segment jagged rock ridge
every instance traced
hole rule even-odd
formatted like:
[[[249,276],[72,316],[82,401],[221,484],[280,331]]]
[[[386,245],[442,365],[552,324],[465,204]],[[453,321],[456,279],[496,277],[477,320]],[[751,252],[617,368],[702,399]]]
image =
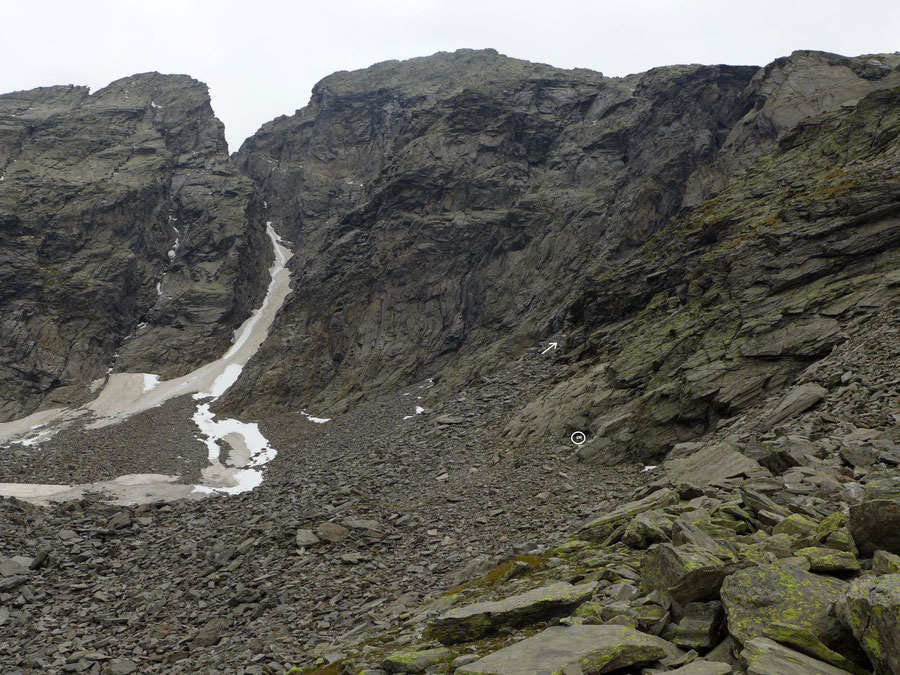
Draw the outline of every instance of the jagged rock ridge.
[[[79,401],[89,395],[88,385],[110,369],[176,376],[217,355],[229,344],[232,329],[246,317],[264,293],[267,260],[272,256],[264,228],[264,214],[250,182],[236,171],[227,155],[222,125],[213,115],[206,86],[190,77],[149,73],[119,80],[91,95],[86,87],[48,87],[0,96],[0,274],[0,421],[22,416],[38,408]]]

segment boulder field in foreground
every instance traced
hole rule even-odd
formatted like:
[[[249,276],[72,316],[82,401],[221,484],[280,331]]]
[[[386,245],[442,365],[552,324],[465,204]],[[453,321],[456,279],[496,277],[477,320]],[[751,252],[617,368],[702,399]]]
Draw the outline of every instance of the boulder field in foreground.
[[[884,396],[874,396],[885,361],[900,358],[900,334],[896,329],[897,312],[891,310],[804,375],[824,391],[816,408],[795,407],[785,418],[784,396],[775,396],[700,443],[680,445],[630,501],[588,518],[569,540],[537,550],[539,563],[512,565],[451,590],[406,615],[389,635],[377,631],[342,646],[346,672],[378,673],[363,666],[382,649],[396,662],[417,650],[445,648],[440,666],[416,671],[486,674],[635,672],[643,674],[724,675],[731,673],[761,675],[885,675],[900,672],[900,557],[893,553],[895,531],[861,526],[859,509],[890,522],[900,482],[900,440],[895,423],[900,392],[895,381]],[[828,384],[852,362],[864,385]],[[847,421],[854,408],[875,423],[869,429]],[[771,431],[766,423],[774,415],[782,421]]]

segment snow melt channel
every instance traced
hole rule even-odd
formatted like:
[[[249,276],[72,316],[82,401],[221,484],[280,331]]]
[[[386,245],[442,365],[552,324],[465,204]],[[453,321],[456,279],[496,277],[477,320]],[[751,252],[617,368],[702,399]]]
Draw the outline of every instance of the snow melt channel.
[[[192,418],[197,425],[207,446],[210,465],[202,471],[203,481],[200,485],[175,484],[177,477],[154,474],[128,475],[100,483],[75,485],[0,484],[0,496],[15,496],[40,503],[72,498],[90,491],[102,490],[118,501],[126,503],[144,502],[217,492],[233,494],[253,489],[263,482],[261,468],[278,454],[268,443],[257,426],[232,419],[216,420],[210,405],[236,382],[245,365],[261,346],[275,317],[289,291],[290,277],[286,264],[291,254],[268,222],[266,230],[275,251],[275,259],[270,269],[271,279],[263,302],[235,332],[231,346],[223,357],[179,378],[162,381],[157,375],[141,373],[117,373],[109,375],[98,396],[82,408],[47,410],[10,423],[0,424],[0,442],[12,441],[35,446],[60,429],[90,413],[96,417],[85,428],[97,429],[116,424],[134,415],[158,406],[177,396],[192,394],[201,401]],[[55,429],[34,434],[34,428],[55,425]],[[228,446],[228,456],[222,457],[222,443]]]

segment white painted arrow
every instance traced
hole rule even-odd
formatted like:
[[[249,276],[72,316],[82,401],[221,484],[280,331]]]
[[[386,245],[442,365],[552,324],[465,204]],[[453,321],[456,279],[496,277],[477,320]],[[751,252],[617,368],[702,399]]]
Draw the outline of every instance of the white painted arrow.
[[[558,342],[551,342],[547,348],[542,353],[542,354],[546,354],[547,352],[557,348],[558,346]]]

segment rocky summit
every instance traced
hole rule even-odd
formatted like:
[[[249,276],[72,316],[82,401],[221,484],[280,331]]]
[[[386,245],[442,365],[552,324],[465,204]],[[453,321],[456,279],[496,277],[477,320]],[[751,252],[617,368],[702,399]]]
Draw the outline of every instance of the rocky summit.
[[[334,74],[317,83],[308,106],[265,124],[230,157],[205,85],[185,75],[135,74],[92,93],[85,87],[53,86],[0,95],[0,669],[3,673],[468,674],[589,673],[795,675],[900,673],[900,53],[850,57],[801,50],[764,66],[677,65],[619,78],[514,60],[491,50],[463,50]]]

